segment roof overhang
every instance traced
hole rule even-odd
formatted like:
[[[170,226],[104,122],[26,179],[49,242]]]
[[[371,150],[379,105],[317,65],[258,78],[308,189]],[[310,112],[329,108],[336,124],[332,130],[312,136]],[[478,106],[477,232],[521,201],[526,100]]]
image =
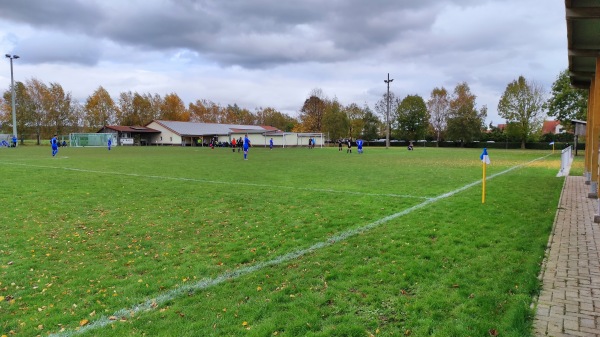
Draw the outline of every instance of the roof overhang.
[[[565,0],[568,47],[569,74],[571,83],[574,87],[584,89],[589,89],[596,72],[596,60],[600,55],[600,3],[596,0]]]

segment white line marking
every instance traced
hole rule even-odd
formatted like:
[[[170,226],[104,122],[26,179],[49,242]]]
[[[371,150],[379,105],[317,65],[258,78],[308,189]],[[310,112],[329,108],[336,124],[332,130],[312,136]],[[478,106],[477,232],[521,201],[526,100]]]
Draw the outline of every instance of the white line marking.
[[[408,198],[423,199],[427,200],[432,198],[428,197],[410,195],[382,193],[369,193],[354,191],[348,191],[328,189],[310,188],[287,186],[280,186],[264,184],[260,184],[240,182],[236,182],[218,181],[192,178],[176,177],[150,175],[146,175],[131,173],[126,173],[72,168],[40,165],[36,165],[17,163],[0,163],[0,164],[15,165],[29,167],[49,169],[58,169],[81,172],[134,177],[169,180],[188,181],[211,184],[236,185],[255,187],[279,189],[289,189],[316,192],[334,193],[355,195],[368,196],[380,196],[385,197]]]
[[[361,227],[342,232],[329,238],[328,240],[317,243],[307,248],[294,251],[265,262],[260,262],[253,265],[224,273],[214,278],[209,278],[203,279],[195,283],[183,286],[161,294],[155,298],[115,312],[109,317],[124,318],[130,318],[143,311],[150,311],[160,306],[161,304],[179,297],[218,285],[230,279],[235,279],[267,267],[277,265],[297,258],[313,252],[319,249],[331,246],[338,242],[368,231],[396,218],[403,216],[430,204],[449,197],[480,184],[482,180],[479,180],[462,187],[430,199],[397,213],[391,215]],[[104,327],[115,322],[108,317],[102,316],[96,321],[77,330],[64,331],[49,335],[49,337],[66,337],[75,336],[86,332]],[[549,156],[544,156],[523,164],[515,166],[495,174],[486,178],[489,180]]]

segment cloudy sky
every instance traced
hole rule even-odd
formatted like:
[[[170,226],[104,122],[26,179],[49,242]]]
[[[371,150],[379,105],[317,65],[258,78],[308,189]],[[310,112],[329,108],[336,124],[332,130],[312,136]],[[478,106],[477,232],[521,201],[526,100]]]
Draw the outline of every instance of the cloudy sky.
[[[165,95],[176,92],[186,104],[205,98],[222,105],[237,104],[252,111],[258,107],[271,107],[295,117],[311,91],[319,87],[328,98],[336,98],[343,104],[358,103],[372,108],[385,92],[387,73],[393,80],[389,89],[399,98],[418,93],[427,101],[433,88],[443,86],[451,92],[459,82],[467,82],[477,98],[477,107],[488,105],[488,122],[503,123],[496,110],[498,102],[507,84],[521,75],[542,85],[548,93],[559,72],[568,67],[564,0],[188,0],[0,0],[0,52],[21,56],[14,64],[15,80],[24,82],[35,77],[45,83],[57,82],[82,103],[101,85],[116,99],[122,91]],[[0,90],[10,89],[10,61],[5,58],[5,66],[0,68]]]

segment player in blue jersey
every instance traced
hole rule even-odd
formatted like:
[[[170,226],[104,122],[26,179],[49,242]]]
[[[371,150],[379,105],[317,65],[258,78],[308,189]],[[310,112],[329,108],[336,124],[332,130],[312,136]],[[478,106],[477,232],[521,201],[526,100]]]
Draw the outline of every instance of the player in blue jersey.
[[[362,139],[358,139],[356,142],[357,146],[357,150],[359,154],[362,154],[363,152],[363,141]]]
[[[111,136],[108,140],[107,144],[109,152],[111,150],[112,142],[112,138]]]
[[[271,138],[269,142],[270,150],[274,149],[273,148],[273,138]]]
[[[250,146],[251,148],[251,143],[249,139],[247,133],[244,138],[243,144],[244,156],[244,160],[247,160],[247,156],[249,148]]]
[[[51,143],[52,153],[53,158],[58,152],[58,139],[56,133],[51,140],[50,143]]]

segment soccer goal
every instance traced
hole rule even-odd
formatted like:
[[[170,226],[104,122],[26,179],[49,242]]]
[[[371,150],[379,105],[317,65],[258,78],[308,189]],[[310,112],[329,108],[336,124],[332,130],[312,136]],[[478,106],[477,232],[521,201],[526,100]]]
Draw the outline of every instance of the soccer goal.
[[[108,140],[111,139],[113,144],[117,144],[114,138],[116,136],[112,133],[69,133],[69,145],[73,147],[96,147],[107,146]]]

